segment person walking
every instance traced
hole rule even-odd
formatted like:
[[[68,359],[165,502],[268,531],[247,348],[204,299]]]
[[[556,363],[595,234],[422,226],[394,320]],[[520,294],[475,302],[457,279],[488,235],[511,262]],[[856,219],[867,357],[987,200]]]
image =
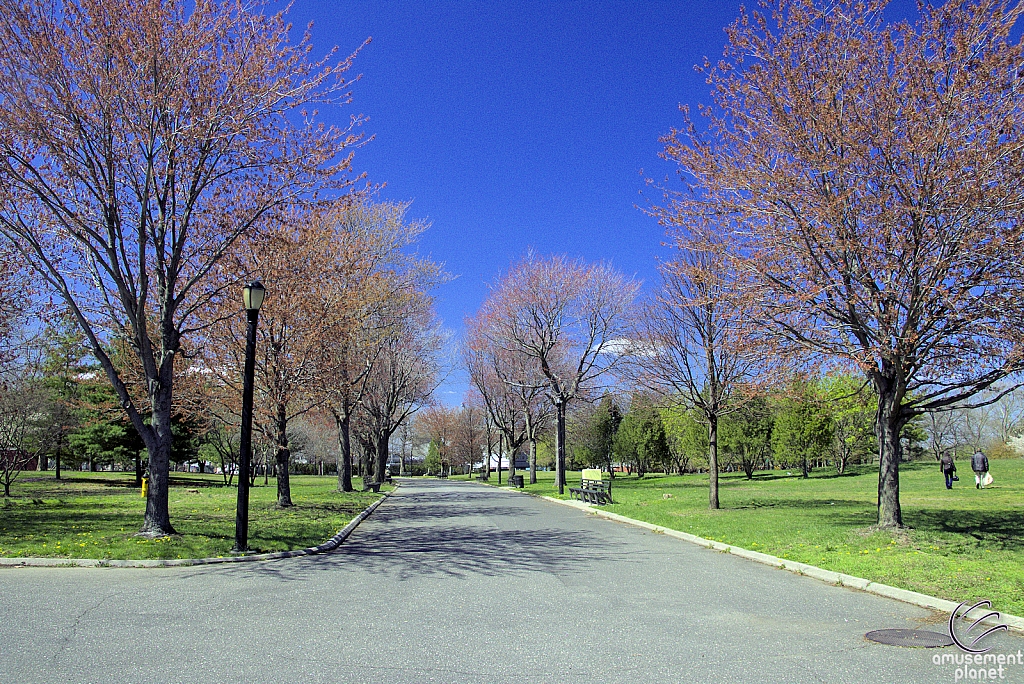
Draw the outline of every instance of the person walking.
[[[952,484],[955,477],[956,467],[951,451],[947,451],[943,453],[940,462],[940,467],[945,477],[946,489],[952,489]]]
[[[983,488],[985,483],[989,468],[989,462],[988,458],[981,450],[977,450],[972,457],[972,470],[974,471],[976,479],[976,488]]]

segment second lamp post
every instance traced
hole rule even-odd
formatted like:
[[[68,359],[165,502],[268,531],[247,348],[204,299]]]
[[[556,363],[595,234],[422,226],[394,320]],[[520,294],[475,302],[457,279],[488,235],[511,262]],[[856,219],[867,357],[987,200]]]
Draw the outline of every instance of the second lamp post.
[[[257,280],[243,288],[243,301],[247,316],[246,344],[243,377],[243,386],[240,445],[236,514],[235,544],[232,552],[245,553],[248,549],[248,515],[252,420],[253,404],[256,337],[259,310],[265,297],[265,287]]]

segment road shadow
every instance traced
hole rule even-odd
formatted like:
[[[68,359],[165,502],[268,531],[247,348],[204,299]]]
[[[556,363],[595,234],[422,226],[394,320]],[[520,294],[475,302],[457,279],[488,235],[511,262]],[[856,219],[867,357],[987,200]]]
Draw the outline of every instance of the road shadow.
[[[490,492],[465,492],[417,491],[400,490],[399,495],[392,498],[374,514],[374,519],[389,524],[405,521],[426,522],[467,517],[494,516],[502,517],[515,516],[526,518],[539,515],[535,509],[525,505],[525,501],[511,498],[507,495]]]
[[[494,577],[533,572],[578,572],[593,564],[620,557],[607,548],[596,535],[558,529],[508,530],[485,530],[473,527],[405,526],[391,526],[377,534],[361,537],[344,545],[334,555],[355,563],[365,570],[399,581],[428,576],[462,578],[473,574]]]
[[[496,529],[491,526],[462,523],[468,517],[498,518],[507,521],[525,520],[540,515],[534,508],[509,502],[507,495],[490,492],[438,492],[406,490],[377,509],[369,520],[333,553],[297,559],[254,564],[245,570],[283,580],[303,580],[322,572],[352,569],[393,581],[404,581],[426,577],[465,578],[474,575],[497,577],[530,572],[577,573],[609,560],[628,561],[621,550],[609,547],[605,538],[585,531],[536,526],[535,522],[524,524],[533,529]],[[201,572],[232,572],[232,568],[212,569]]]
[[[503,505],[493,502],[482,502],[477,505],[471,506],[454,503],[438,503],[427,505],[409,505],[403,501],[392,506],[382,507],[374,515],[374,519],[390,524],[412,520],[423,522],[484,516],[498,516],[502,517],[515,516],[526,518],[538,515],[536,511],[514,506]]]

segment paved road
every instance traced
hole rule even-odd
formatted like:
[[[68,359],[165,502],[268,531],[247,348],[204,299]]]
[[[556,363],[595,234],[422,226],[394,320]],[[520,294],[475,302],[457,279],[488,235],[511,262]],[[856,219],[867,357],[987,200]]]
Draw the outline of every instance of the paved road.
[[[862,634],[875,628],[942,628],[941,617],[913,606],[822,583],[519,494],[471,484],[408,480],[336,553],[325,556],[226,566],[179,569],[0,569],[0,682],[929,682],[954,681],[954,666],[931,663],[935,650],[901,649],[866,642]],[[994,652],[1010,653],[1024,647],[1024,639],[1001,634]],[[1006,670],[1007,681],[1024,681],[1024,666]]]

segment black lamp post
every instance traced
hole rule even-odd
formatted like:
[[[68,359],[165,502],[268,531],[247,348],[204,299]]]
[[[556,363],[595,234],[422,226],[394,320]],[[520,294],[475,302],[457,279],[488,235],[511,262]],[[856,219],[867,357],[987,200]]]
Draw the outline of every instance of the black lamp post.
[[[238,553],[245,553],[248,549],[248,515],[252,420],[256,333],[259,311],[265,296],[265,287],[257,280],[243,288],[243,301],[247,316],[247,327],[243,382],[240,447],[236,513],[235,545],[232,551]]]

